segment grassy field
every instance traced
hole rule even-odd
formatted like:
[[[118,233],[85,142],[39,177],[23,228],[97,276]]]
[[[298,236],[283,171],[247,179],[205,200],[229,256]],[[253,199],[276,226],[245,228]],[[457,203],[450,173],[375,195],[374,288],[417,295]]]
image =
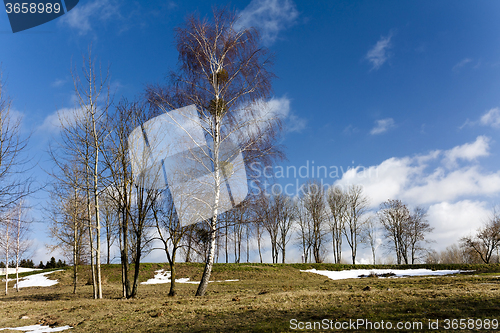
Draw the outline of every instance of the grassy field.
[[[474,273],[440,277],[379,278],[375,277],[334,281],[320,275],[299,271],[310,268],[336,270],[348,267],[326,264],[266,264],[215,264],[212,276],[213,280],[240,279],[238,282],[211,283],[205,297],[193,297],[198,285],[190,284],[177,284],[178,297],[168,297],[169,284],[157,285],[140,285],[138,298],[129,300],[121,299],[120,265],[103,266],[104,286],[104,300],[91,300],[92,287],[85,284],[88,280],[88,268],[83,268],[76,296],[72,294],[71,270],[56,272],[49,275],[51,279],[58,279],[60,283],[51,287],[22,289],[18,294],[11,286],[9,295],[0,295],[0,327],[15,327],[42,323],[59,326],[69,325],[75,328],[65,332],[278,332],[301,331],[298,326],[316,322],[328,323],[336,332],[335,324],[363,319],[371,321],[373,329],[368,331],[365,326],[342,330],[351,332],[372,331],[383,321],[386,329],[389,321],[393,326],[392,330],[379,328],[376,332],[393,331],[428,331],[429,319],[435,324],[438,319],[439,332],[452,331],[453,319],[475,319],[474,325],[470,320],[460,332],[478,331],[476,325],[493,319],[500,320],[500,265],[464,266],[431,266],[435,269],[476,269]],[[178,264],[178,278],[187,277],[199,282],[204,266],[200,264]],[[152,278],[155,270],[169,267],[161,264],[142,264],[141,269],[141,282]],[[422,322],[422,329],[395,329],[398,322]],[[359,265],[355,268],[375,268]],[[322,327],[316,331],[331,331]]]

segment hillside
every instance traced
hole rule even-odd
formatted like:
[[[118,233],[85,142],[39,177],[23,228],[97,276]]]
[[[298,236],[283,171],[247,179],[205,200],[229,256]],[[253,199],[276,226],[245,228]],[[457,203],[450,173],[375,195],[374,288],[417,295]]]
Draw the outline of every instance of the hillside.
[[[0,295],[0,328],[33,325],[40,322],[57,326],[69,325],[75,328],[66,332],[228,332],[241,331],[246,332],[289,331],[296,326],[326,320],[333,325],[348,320],[366,319],[372,322],[422,322],[425,328],[431,320],[439,320],[439,327],[443,329],[447,319],[480,319],[483,325],[485,319],[497,319],[500,312],[500,265],[436,265],[426,268],[476,270],[470,273],[448,276],[389,278],[372,277],[342,280],[332,280],[320,275],[301,271],[309,268],[336,270],[347,267],[329,264],[215,264],[211,280],[236,280],[240,281],[211,283],[206,297],[194,297],[197,284],[177,284],[178,297],[168,297],[169,284],[140,285],[137,299],[125,300],[121,298],[120,265],[103,265],[104,287],[104,300],[91,300],[92,287],[87,285],[89,269],[83,266],[76,296],[72,294],[71,269],[51,273],[49,278],[58,280],[59,284],[49,287],[24,288],[16,294],[11,281],[9,295]],[[199,281],[204,265],[180,263],[178,267],[178,277]],[[141,264],[141,282],[152,278],[157,270],[167,268],[167,264]],[[355,268],[406,268],[399,266],[367,266],[359,265]]]

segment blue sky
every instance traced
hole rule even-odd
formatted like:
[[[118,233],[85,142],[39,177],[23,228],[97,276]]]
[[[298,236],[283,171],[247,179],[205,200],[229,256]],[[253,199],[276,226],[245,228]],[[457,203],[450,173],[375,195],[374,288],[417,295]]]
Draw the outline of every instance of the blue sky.
[[[313,162],[317,166],[354,168],[336,178],[327,177],[323,182],[343,184],[357,183],[363,185],[373,208],[389,198],[402,199],[411,206],[422,205],[429,209],[429,220],[435,228],[432,247],[440,250],[477,228],[499,200],[500,186],[499,156],[500,118],[500,1],[333,1],[249,0],[232,2],[231,6],[239,12],[241,23],[262,29],[263,42],[275,55],[274,105],[286,117],[287,129],[283,137],[288,159],[283,165],[298,168]],[[23,32],[12,34],[6,14],[0,14],[0,60],[7,92],[13,101],[13,109],[24,115],[24,130],[34,130],[29,151],[42,168],[50,168],[45,150],[57,132],[56,111],[72,107],[74,98],[70,73],[71,64],[81,66],[81,58],[90,43],[103,68],[110,66],[112,88],[117,102],[121,97],[133,99],[141,94],[146,84],[163,82],[167,73],[177,65],[177,55],[173,42],[173,29],[182,23],[187,14],[197,10],[202,15],[209,15],[212,5],[227,5],[226,1],[147,1],[81,0],[72,11],[56,20]],[[40,247],[35,259],[46,258],[44,225],[38,222],[35,234]],[[34,172],[42,182],[47,178],[41,170]],[[297,180],[288,178],[279,180],[283,184]],[[36,207],[33,215],[41,216]]]

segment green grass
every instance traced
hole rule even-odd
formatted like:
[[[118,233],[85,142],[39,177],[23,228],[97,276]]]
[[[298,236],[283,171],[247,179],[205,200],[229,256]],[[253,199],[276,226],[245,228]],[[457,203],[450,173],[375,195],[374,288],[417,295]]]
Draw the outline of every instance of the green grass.
[[[411,267],[391,266],[312,264],[215,264],[211,280],[240,279],[238,282],[210,283],[206,297],[193,297],[198,285],[177,283],[178,297],[168,297],[169,285],[140,285],[138,297],[129,301],[121,298],[121,278],[119,265],[103,265],[104,300],[91,300],[92,286],[86,285],[89,275],[89,267],[82,267],[77,294],[72,295],[72,270],[67,270],[50,274],[51,278],[57,278],[61,283],[51,287],[22,289],[18,294],[12,288],[9,295],[0,297],[0,327],[31,325],[39,321],[74,326],[74,332],[289,332],[291,319],[306,322],[326,320],[343,321],[363,318],[373,321],[421,321],[427,323],[429,319],[443,320],[449,318],[500,319],[500,265],[418,265],[410,268],[475,270],[475,273],[452,276],[416,277],[393,279],[370,278],[333,281],[321,275],[299,271],[312,268],[334,270],[346,269],[405,268]],[[201,278],[204,265],[196,263],[177,263],[178,278],[187,277],[197,281]],[[141,264],[140,280],[144,281],[154,276],[154,271],[168,268],[168,264]],[[22,315],[27,315],[30,319],[20,320]],[[371,286],[369,291],[362,290],[367,286]]]

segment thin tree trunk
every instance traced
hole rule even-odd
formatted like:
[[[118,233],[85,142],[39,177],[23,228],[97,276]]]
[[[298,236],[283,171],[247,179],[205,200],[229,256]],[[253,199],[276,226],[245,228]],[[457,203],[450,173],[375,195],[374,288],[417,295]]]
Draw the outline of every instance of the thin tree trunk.
[[[134,262],[134,277],[131,295],[130,293],[129,298],[133,298],[137,295],[138,283],[139,276],[140,270],[141,245],[141,241],[142,235],[140,232],[137,236],[138,238],[136,242],[136,254]]]
[[[203,274],[202,279],[196,293],[196,296],[204,296],[207,288],[211,273],[213,265],[214,260],[215,244],[215,237],[216,219],[216,215],[211,219],[210,238],[210,245],[208,257],[206,263]]]
[[[258,228],[257,233],[258,250],[259,254],[260,261],[261,265],[263,263],[261,247],[261,240],[260,231],[260,227],[256,227]]]
[[[172,251],[172,256],[170,256],[168,250],[166,242],[165,244],[165,249],[167,256],[167,258],[169,262],[171,274],[171,279],[170,290],[168,296],[172,297],[176,296],[176,286],[175,282],[176,278],[176,270],[175,265],[176,249],[175,245]]]
[[[247,257],[246,262],[249,263],[249,227],[247,222],[246,229],[246,253]]]
[[[78,260],[77,256],[78,246],[77,241],[78,243],[78,229],[79,231],[78,218],[77,214],[78,210],[77,203],[78,191],[76,187],[74,187],[74,191],[73,212],[73,241],[72,239],[73,247],[73,294],[76,294],[77,284],[77,268]]]
[[[220,120],[215,116],[215,127],[213,141],[213,156],[215,192],[214,204],[210,227],[210,248],[203,275],[196,293],[196,296],[204,296],[208,285],[214,261],[215,243],[215,239],[217,227],[219,209],[218,211],[220,196],[220,189],[221,183],[219,159],[220,131]],[[216,106],[219,102],[219,98],[216,95]]]
[[[96,275],[98,291],[97,298],[102,300],[102,288],[101,265],[101,261],[100,257],[101,253],[101,237],[100,216],[99,207],[98,184],[98,172],[99,154],[100,148],[97,136],[95,115],[92,114],[93,135],[94,143],[95,157],[94,161],[93,180],[93,189],[95,210],[96,228],[96,234],[97,242],[96,255],[97,277]]]
[[[74,233],[75,241],[74,239],[73,246],[73,294],[76,294],[77,284],[77,273],[78,275],[77,268],[77,246],[76,242],[77,232],[76,226],[75,225]]]
[[[17,234],[17,240],[16,247],[17,245],[16,254],[16,292],[19,292],[19,261],[20,251],[21,223],[21,203],[18,208],[19,209],[18,214]]]
[[[10,238],[9,229],[9,225],[10,221],[7,221],[6,230],[6,265],[5,278],[6,276],[5,282],[6,280],[5,289],[5,295],[9,294],[8,293],[8,278],[9,260],[9,246]]]
[[[228,263],[228,220],[226,215],[225,218],[225,259],[226,261],[224,262]]]

